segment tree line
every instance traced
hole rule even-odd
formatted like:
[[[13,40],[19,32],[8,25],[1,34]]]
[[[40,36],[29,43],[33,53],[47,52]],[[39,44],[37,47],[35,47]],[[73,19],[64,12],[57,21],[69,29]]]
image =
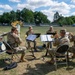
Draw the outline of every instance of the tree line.
[[[17,10],[15,11],[13,10],[9,12],[5,12],[1,15],[0,16],[0,24],[3,24],[1,25],[8,23],[6,24],[11,25],[12,22],[17,21],[22,21],[23,23],[30,24],[34,24],[38,26],[40,26],[41,23],[43,25],[44,24],[48,25],[46,24],[51,25],[49,24],[53,25],[51,24],[56,24],[60,26],[66,25],[71,26],[69,25],[75,24],[75,16],[63,17],[65,16],[60,16],[58,12],[57,12],[53,15],[58,15],[60,17],[58,18],[52,22],[46,17],[48,16],[42,13],[43,12],[37,11],[33,12],[33,11],[25,8],[21,10]],[[56,17],[57,17],[58,16],[56,16]]]
[[[65,17],[58,14],[60,13],[56,12],[57,14],[54,15],[59,15],[59,18],[58,19],[53,21],[52,23],[56,23],[57,24],[60,26],[65,26],[63,25],[68,26],[73,26],[71,25],[75,24],[75,16],[73,15],[74,16]]]
[[[28,24],[30,23],[38,25],[43,24],[50,24],[50,20],[48,20],[46,15],[39,11],[36,11],[34,12],[31,10],[24,8],[23,10],[19,10],[15,11],[13,10],[9,12],[5,12],[1,15],[0,16],[0,22],[1,24],[5,24],[6,23],[10,25],[11,23],[17,20],[17,21],[21,21],[25,23],[29,23]]]

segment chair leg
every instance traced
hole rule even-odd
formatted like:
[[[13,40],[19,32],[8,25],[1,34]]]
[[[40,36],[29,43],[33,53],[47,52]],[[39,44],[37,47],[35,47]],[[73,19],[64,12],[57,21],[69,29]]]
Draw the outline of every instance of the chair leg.
[[[57,60],[55,56],[54,59],[55,70],[57,70]]]

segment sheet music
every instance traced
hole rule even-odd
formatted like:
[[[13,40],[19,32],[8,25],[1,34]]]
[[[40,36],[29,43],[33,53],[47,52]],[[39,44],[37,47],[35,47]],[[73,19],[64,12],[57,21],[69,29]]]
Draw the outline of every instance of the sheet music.
[[[42,41],[47,41],[47,39],[46,35],[42,35],[40,36],[41,40]]]
[[[69,33],[69,32],[66,32],[66,36],[68,39]]]
[[[42,35],[40,37],[42,42],[43,41],[53,41],[53,38],[50,37],[53,35]]]
[[[47,37],[48,42],[49,41],[53,41],[53,38],[50,37],[53,35],[46,35]]]
[[[36,39],[36,35],[31,35],[33,34],[29,35],[26,39],[27,40],[34,41]]]

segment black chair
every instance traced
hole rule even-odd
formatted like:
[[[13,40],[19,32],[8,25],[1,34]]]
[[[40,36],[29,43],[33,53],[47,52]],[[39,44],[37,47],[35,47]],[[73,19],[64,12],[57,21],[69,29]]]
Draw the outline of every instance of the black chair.
[[[66,64],[67,68],[68,66],[68,51],[69,45],[68,45],[65,44],[57,48],[57,51],[56,49],[54,60],[55,58],[55,64],[54,62],[56,70],[57,70],[57,65],[60,64]],[[65,59],[65,60],[64,61],[64,59]]]
[[[3,42],[6,47],[6,54],[10,55],[11,57],[7,59],[4,60],[11,60],[12,63],[13,57],[15,55],[19,58],[17,54],[14,50],[10,45],[10,44],[5,41],[3,41]]]

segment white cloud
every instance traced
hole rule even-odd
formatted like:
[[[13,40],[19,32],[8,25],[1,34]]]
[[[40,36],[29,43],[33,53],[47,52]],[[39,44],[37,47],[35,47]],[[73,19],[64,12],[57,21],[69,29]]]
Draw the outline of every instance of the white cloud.
[[[71,8],[75,8],[75,5],[71,4],[73,5],[70,5]]]
[[[10,0],[8,1],[15,2],[20,2],[22,0]]]
[[[2,15],[4,11],[0,10],[0,15]]]
[[[33,6],[28,5],[30,4],[19,4],[18,3],[17,8],[21,10],[21,9],[25,8],[33,10],[36,8]]]
[[[23,4],[18,4],[17,7],[19,9],[27,8],[33,10],[34,12],[37,7],[39,9],[41,7],[48,7],[50,9],[40,10],[41,11],[48,16],[48,18],[52,21],[54,13],[57,11],[61,14],[66,15],[70,13],[70,9],[75,6],[71,5],[71,6],[67,4],[64,2],[60,2],[60,3],[56,1],[48,0],[49,1],[45,0],[27,0],[27,3]]]
[[[71,0],[72,3],[75,3],[75,0]]]
[[[12,10],[12,6],[11,8],[10,6],[6,4],[7,5],[0,5],[0,8],[2,8],[6,10]]]
[[[74,12],[70,15],[75,15],[75,12]]]
[[[57,11],[58,13],[63,15],[64,16],[68,15],[70,12],[71,7],[67,4],[63,2],[59,3],[57,2],[56,4],[52,5],[51,6],[47,11],[47,9],[43,10],[40,10],[45,14],[46,14],[51,21],[53,20],[54,13]]]
[[[18,4],[17,7],[19,9],[23,9],[25,7],[29,9],[35,10],[36,8],[45,7],[51,6],[57,3],[57,2],[50,0],[46,1],[48,0],[27,0],[27,3],[23,4]]]

